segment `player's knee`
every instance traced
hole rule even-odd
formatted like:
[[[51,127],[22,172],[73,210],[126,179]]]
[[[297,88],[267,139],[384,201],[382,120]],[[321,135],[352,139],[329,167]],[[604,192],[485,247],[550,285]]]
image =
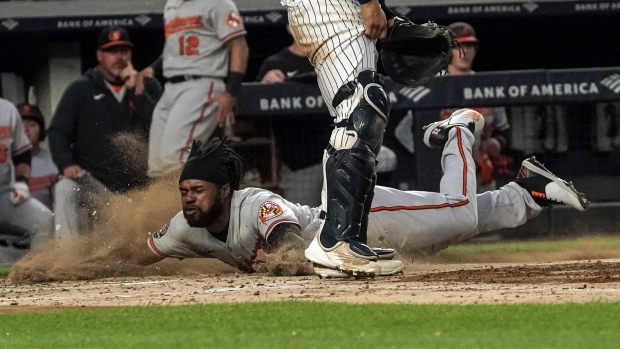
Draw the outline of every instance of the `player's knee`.
[[[453,217],[452,221],[457,223],[452,225],[460,232],[465,233],[473,231],[477,228],[478,220],[477,208],[475,204],[471,202],[467,196],[458,194],[446,194],[447,201],[457,206],[452,209],[452,213]]]
[[[463,231],[472,232],[477,229],[478,221],[478,217],[476,208],[471,202],[463,207],[463,211],[461,214],[461,219],[459,223]]]
[[[341,122],[340,126],[346,127],[348,132],[354,132],[361,141],[353,147],[364,147],[369,148],[376,156],[380,148],[383,139],[383,135],[388,121],[388,117],[391,106],[390,100],[385,90],[384,86],[383,77],[374,71],[366,70],[360,73],[355,81],[347,83],[340,88],[333,101],[334,108],[345,99],[355,94],[359,94],[359,101],[347,119]]]
[[[358,95],[360,99],[357,105],[362,105],[364,101],[379,114],[387,120],[388,115],[391,107],[391,102],[385,90],[385,85],[383,76],[372,70],[365,70],[360,72],[354,81],[350,81],[340,87],[333,98],[332,105],[335,108],[348,98],[356,96],[356,92],[360,92]]]

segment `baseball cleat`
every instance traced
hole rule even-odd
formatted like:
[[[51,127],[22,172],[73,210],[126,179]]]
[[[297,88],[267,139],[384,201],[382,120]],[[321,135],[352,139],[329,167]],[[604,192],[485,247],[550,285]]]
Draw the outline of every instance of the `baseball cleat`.
[[[528,191],[536,203],[542,206],[558,203],[570,206],[580,211],[584,211],[588,208],[589,203],[584,194],[577,191],[573,186],[572,182],[568,182],[556,176],[533,157],[531,157],[523,161],[515,182]]]
[[[381,270],[376,276],[392,276],[398,274],[402,274],[405,266],[401,261],[392,259],[390,260],[381,259],[375,262],[380,266]],[[316,274],[321,278],[346,278],[353,277],[356,275],[335,269],[326,268],[313,262],[313,267]]]
[[[372,260],[364,258],[364,256],[356,253],[350,249],[349,243],[345,241],[340,241],[335,245],[328,249],[322,246],[317,235],[313,240],[309,247],[305,251],[305,257],[312,263],[316,273],[320,276],[331,277],[325,269],[343,272],[349,276],[358,277],[373,277],[381,272],[381,268],[378,263]],[[375,261],[378,258],[374,256]]]
[[[452,128],[457,126],[464,127],[470,130],[472,133],[477,134],[483,129],[485,121],[483,116],[477,111],[470,109],[459,109],[452,113],[450,117],[444,120],[434,122],[422,128],[425,130],[423,140],[425,145],[428,147],[432,147],[443,148],[447,142],[449,131]]]

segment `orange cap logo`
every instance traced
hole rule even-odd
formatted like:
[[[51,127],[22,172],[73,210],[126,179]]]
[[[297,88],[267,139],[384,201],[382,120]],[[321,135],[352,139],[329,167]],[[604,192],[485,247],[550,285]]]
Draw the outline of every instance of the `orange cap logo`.
[[[109,33],[108,37],[110,41],[117,41],[119,40],[121,36],[121,32],[118,30],[114,30]]]

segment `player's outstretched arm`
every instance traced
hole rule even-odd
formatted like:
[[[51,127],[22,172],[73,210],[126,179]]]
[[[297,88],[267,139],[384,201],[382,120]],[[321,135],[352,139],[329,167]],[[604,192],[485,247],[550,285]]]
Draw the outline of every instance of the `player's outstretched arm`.
[[[132,251],[131,256],[129,262],[133,264],[145,266],[148,265],[153,264],[162,260],[166,258],[159,255],[155,254],[145,245],[144,246],[140,246],[140,248],[136,248]]]
[[[289,249],[303,249],[307,246],[301,235],[301,229],[299,225],[290,223],[281,223],[277,225],[269,235],[267,241],[270,245],[276,249],[284,248]]]
[[[314,272],[311,266],[306,260],[304,254],[304,250],[307,246],[301,235],[301,230],[298,225],[289,223],[279,223],[268,236],[267,241],[275,250],[271,253],[265,255],[265,261],[260,265],[259,270],[265,271],[274,276],[312,275]]]

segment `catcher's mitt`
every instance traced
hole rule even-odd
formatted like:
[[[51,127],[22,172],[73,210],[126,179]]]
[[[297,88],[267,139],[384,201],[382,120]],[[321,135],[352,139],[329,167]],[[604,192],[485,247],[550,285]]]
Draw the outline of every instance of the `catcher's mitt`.
[[[458,45],[452,38],[450,29],[430,21],[424,24],[416,24],[402,17],[395,17],[393,25],[388,28],[387,37],[380,42],[381,58],[386,74],[399,84],[413,87],[425,84],[434,76],[446,68],[451,59],[453,46]]]

